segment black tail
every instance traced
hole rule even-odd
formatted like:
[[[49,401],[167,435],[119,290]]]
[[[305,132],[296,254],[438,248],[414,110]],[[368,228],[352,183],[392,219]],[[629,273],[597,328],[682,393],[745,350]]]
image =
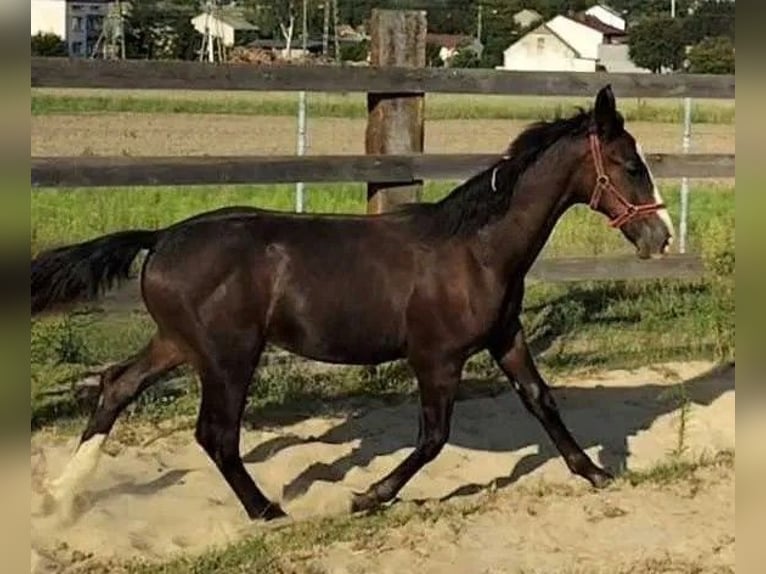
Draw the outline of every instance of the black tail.
[[[110,288],[117,281],[128,279],[132,263],[141,249],[152,249],[160,235],[160,231],[140,230],[131,230],[114,233],[81,243],[57,248],[40,253],[31,263],[31,308],[32,316],[59,305],[96,299],[100,293]]]

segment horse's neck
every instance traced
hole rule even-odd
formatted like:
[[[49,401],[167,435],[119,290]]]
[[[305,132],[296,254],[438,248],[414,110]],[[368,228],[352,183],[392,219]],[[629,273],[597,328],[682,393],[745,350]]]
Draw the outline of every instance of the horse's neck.
[[[559,219],[571,205],[569,188],[576,161],[575,159],[564,160],[562,153],[546,153],[541,160],[520,177],[512,196],[509,208],[505,216],[485,231],[493,252],[498,255],[494,259],[500,273],[509,278],[527,272],[543,248]]]

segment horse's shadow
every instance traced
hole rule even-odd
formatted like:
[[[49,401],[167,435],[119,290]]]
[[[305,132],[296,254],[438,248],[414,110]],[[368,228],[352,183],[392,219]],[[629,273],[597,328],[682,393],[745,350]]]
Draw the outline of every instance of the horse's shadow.
[[[564,387],[552,388],[565,422],[583,448],[600,447],[597,457],[599,463],[613,473],[620,474],[626,470],[629,453],[628,438],[650,427],[657,418],[678,409],[681,398],[672,393],[673,387],[666,384],[647,384],[630,387]],[[342,444],[359,439],[359,444],[348,453],[329,464],[313,463],[282,488],[285,499],[291,499],[305,493],[315,481],[340,482],[352,468],[368,465],[375,457],[390,455],[403,448],[414,447],[414,438],[417,433],[418,408],[416,400],[403,405],[376,410],[361,418],[350,418],[319,436],[306,439],[293,435],[281,436],[258,445],[242,457],[246,463],[263,462],[278,452],[297,445],[311,443]],[[454,413],[449,444],[474,450],[493,452],[510,452],[536,446],[538,451],[519,460],[506,476],[496,477],[487,484],[465,484],[443,498],[449,498],[474,493],[492,484],[497,489],[511,484],[559,455],[537,420],[525,410],[515,393],[509,391],[496,397],[458,401]],[[700,405],[708,405],[725,393],[734,389],[734,364],[718,368],[683,383],[683,400]],[[406,409],[406,417],[413,422],[407,429],[391,424],[391,409]],[[471,409],[481,409],[473,417],[460,417]]]

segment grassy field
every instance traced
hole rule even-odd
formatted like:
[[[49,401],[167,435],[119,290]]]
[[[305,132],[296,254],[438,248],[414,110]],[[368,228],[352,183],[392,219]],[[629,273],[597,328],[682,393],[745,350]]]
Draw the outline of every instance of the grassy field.
[[[298,95],[290,92],[234,92],[125,90],[45,89],[32,89],[31,111],[33,116],[56,114],[71,114],[113,112],[222,114],[287,116],[296,116]],[[505,96],[495,95],[431,94],[426,96],[426,120],[455,119],[538,119],[570,114],[576,106],[588,107],[593,103],[590,98]],[[308,100],[308,117],[362,118],[367,116],[365,95],[361,93],[309,93]],[[679,99],[648,99],[620,98],[620,108],[628,121],[683,122],[683,102]],[[735,122],[735,100],[693,100],[692,119],[695,123],[710,123],[731,124]]]
[[[202,186],[174,188],[149,187],[112,189],[86,188],[78,189],[33,191],[31,203],[31,246],[33,252],[53,245],[82,240],[120,229],[165,226],[205,210],[230,205],[248,205],[288,211],[294,210],[294,185],[286,184],[271,186]],[[620,235],[606,226],[603,220],[584,207],[578,206],[569,212],[559,223],[545,251],[546,255],[567,256],[629,252],[631,248]],[[734,210],[734,196],[730,187],[696,180],[692,185],[689,226],[689,249],[699,248],[700,226]],[[306,189],[306,211],[318,213],[365,213],[365,184],[307,184]],[[672,218],[677,222],[680,202],[678,183],[665,183],[661,188]],[[432,201],[444,197],[458,182],[427,182],[424,188],[423,200]]]
[[[581,368],[638,365],[667,360],[732,356],[733,350],[733,227],[734,193],[719,187],[695,183],[689,227],[689,249],[709,255],[711,277],[698,282],[666,281],[529,286],[525,319],[545,369],[552,373]],[[162,226],[203,210],[225,205],[245,204],[292,210],[292,186],[211,188],[166,192],[158,189],[35,191],[32,196],[32,250],[77,241],[120,229]],[[58,423],[81,416],[84,408],[71,393],[51,396],[49,392],[96,365],[118,360],[137,349],[152,332],[152,325],[145,315],[127,313],[115,315],[85,314],[34,321],[32,336],[32,418],[34,427]],[[411,395],[415,388],[409,372],[396,366],[372,377],[355,368],[319,374],[296,368],[267,371],[253,387],[250,408],[271,415],[290,408],[325,408],[330,404],[367,394],[400,400]],[[542,256],[596,255],[631,252],[631,246],[599,217],[582,207],[570,211],[559,224]],[[169,395],[149,393],[135,413],[154,419],[178,415],[192,420],[198,405],[195,385],[188,385],[182,392]],[[309,211],[360,212],[364,211],[363,187],[350,185],[331,192],[321,186],[309,187]],[[469,371],[485,381],[498,373],[482,355],[472,362]],[[426,185],[425,198],[432,201],[450,191],[450,183]],[[677,221],[678,189],[672,185],[663,190],[673,218]]]

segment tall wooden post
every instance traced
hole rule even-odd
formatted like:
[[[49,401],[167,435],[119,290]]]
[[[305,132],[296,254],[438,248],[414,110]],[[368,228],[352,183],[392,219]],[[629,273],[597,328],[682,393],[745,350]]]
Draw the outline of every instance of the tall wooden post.
[[[422,153],[424,148],[424,108],[425,98],[423,93],[369,93],[367,97],[368,109],[368,120],[366,134],[366,154],[397,154]],[[371,46],[371,66],[426,67],[426,40],[427,24],[425,11],[385,10],[373,9],[370,24]],[[368,182],[368,213],[382,213],[399,204],[421,200],[422,181],[403,182]]]

